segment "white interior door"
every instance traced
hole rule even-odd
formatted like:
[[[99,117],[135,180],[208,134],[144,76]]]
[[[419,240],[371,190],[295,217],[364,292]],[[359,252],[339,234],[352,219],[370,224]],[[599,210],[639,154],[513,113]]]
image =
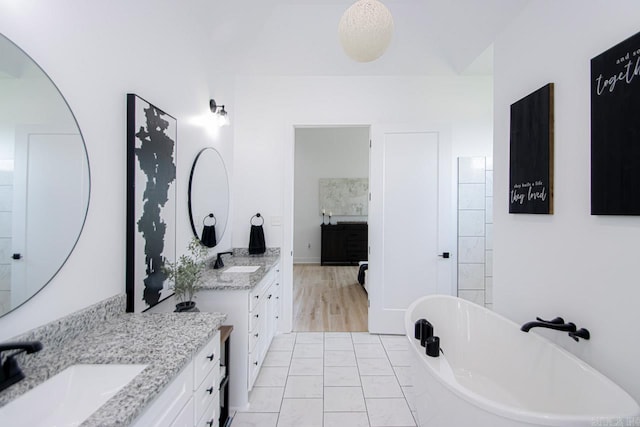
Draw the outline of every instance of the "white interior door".
[[[22,257],[12,263],[12,299],[19,304],[49,281],[63,263],[73,247],[82,227],[89,186],[89,181],[82,139],[79,134],[38,130],[34,132],[28,131],[16,135],[14,213],[12,251]]]
[[[370,250],[368,276],[370,306],[369,311],[369,333],[404,334],[404,311],[415,299],[428,294],[452,294],[455,262],[453,258],[455,235],[453,228],[451,200],[451,160],[448,136],[440,131],[403,128],[385,128],[373,126],[372,131],[372,143],[370,157],[370,185],[371,197],[369,213],[369,238]],[[449,252],[450,258],[442,257],[443,252]]]

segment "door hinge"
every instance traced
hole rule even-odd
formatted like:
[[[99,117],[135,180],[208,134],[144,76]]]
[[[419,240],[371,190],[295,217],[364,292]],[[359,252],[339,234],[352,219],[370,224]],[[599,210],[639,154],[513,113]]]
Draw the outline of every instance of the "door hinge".
[[[372,141],[370,138],[370,148],[372,148]]]
[[[371,192],[369,192],[369,201],[371,201]]]
[[[368,298],[368,306],[370,309],[370,301]]]

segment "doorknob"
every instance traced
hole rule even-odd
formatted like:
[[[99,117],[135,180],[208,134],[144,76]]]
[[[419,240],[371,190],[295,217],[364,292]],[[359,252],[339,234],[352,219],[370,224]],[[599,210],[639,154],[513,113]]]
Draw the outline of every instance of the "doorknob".
[[[438,255],[438,256],[446,259],[450,258],[450,253],[448,252],[443,252],[443,253]]]
[[[18,260],[22,258],[22,255],[19,253],[15,253],[12,255],[12,259],[14,260]]]

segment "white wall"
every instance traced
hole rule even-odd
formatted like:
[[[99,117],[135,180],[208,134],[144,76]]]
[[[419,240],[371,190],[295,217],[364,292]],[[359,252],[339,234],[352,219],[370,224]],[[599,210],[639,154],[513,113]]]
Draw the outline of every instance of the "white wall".
[[[492,79],[488,77],[326,77],[237,76],[236,81],[236,111],[234,143],[234,170],[236,194],[243,194],[233,202],[235,211],[233,245],[246,247],[249,239],[249,218],[259,210],[266,216],[265,231],[267,246],[278,247],[282,245],[283,233],[280,225],[272,225],[271,218],[279,219],[283,214],[284,188],[292,183],[282,181],[293,160],[293,125],[350,125],[424,123],[447,127],[451,130],[453,153],[452,166],[456,156],[490,156],[492,140]]]
[[[320,263],[321,253],[321,238],[320,225],[322,221],[321,208],[319,204],[319,178],[369,178],[369,127],[327,127],[325,128],[297,128],[295,132],[294,227],[294,263]],[[335,216],[331,218],[332,225],[339,221],[367,221],[367,216]],[[325,223],[329,222],[327,209]]]
[[[640,3],[633,0],[599,1],[585,2],[577,0],[539,0],[531,3],[495,44],[494,223],[495,238],[494,277],[494,309],[520,323],[540,317],[560,316],[592,331],[592,340],[576,343],[565,334],[552,331],[543,333],[588,362],[614,380],[640,401],[640,344],[636,331],[640,318],[640,285],[638,281],[638,243],[640,239],[640,217],[590,216],[590,59],[639,31]],[[554,215],[508,215],[509,105],[549,82],[555,82],[555,162]]]
[[[249,218],[259,210],[265,217],[265,239],[268,247],[283,247],[282,264],[283,283],[290,286],[292,282],[294,125],[373,125],[422,124],[444,130],[451,136],[452,168],[458,156],[490,156],[493,136],[492,123],[492,77],[300,77],[273,76],[236,76],[236,110],[234,142],[234,190],[233,247],[247,246],[249,238]],[[291,291],[285,286],[284,307],[291,307]],[[291,325],[290,313],[285,313],[284,325]],[[412,224],[407,224],[407,230],[411,230]],[[452,192],[456,188],[452,181]]]
[[[186,196],[190,166],[199,148],[212,144],[230,164],[233,128],[224,128],[218,136],[213,136],[195,119],[209,115],[208,100],[212,97],[227,106],[233,121],[233,90],[229,79],[220,79],[207,73],[211,66],[204,58],[213,56],[206,31],[214,6],[207,0],[190,0],[179,2],[148,0],[135,1],[83,2],[64,0],[53,2],[0,0],[0,31],[24,50],[47,72],[66,98],[74,112],[86,142],[91,172],[91,195],[87,221],[77,246],[64,267],[47,287],[19,309],[0,319],[0,341],[117,294],[125,292],[126,92],[137,93],[178,119],[178,251],[185,247],[191,235],[187,214]],[[229,231],[224,238],[223,246],[231,246]]]

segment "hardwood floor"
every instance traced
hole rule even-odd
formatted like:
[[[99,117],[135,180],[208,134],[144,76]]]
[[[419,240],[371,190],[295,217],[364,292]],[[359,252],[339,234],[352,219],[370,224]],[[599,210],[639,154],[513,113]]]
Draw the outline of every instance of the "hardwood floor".
[[[368,328],[368,311],[367,294],[357,280],[358,266],[322,266],[315,264],[295,264],[293,270],[293,288],[294,296],[293,311],[294,322],[293,331],[355,332],[366,332]]]

